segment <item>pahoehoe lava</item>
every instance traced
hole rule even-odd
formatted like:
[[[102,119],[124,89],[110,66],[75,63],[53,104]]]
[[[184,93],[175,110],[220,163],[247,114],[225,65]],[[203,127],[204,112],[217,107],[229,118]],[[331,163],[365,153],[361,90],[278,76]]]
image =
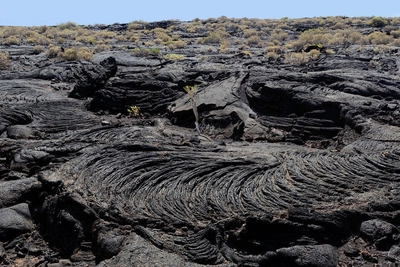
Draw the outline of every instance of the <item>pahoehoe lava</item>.
[[[43,54],[33,55],[24,47],[6,47],[13,53],[13,68],[0,72],[0,264],[17,264],[21,258],[35,261],[36,266],[122,266],[329,266],[397,266],[400,262],[399,230],[400,224],[400,86],[397,53],[378,55],[374,49],[336,46],[336,54],[321,52],[319,57],[303,64],[288,64],[283,60],[272,61],[264,56],[250,56],[243,53],[196,56],[205,46],[192,43],[183,49],[184,59],[175,61],[156,55],[139,56],[122,50],[106,51],[96,54],[91,62],[82,61],[60,62]],[[195,98],[200,120],[201,136],[194,129],[193,105],[184,89],[186,85],[198,87]],[[171,26],[166,21],[148,25],[149,29]],[[140,114],[128,114],[127,109],[133,106],[140,107]],[[127,26],[117,24],[107,27],[122,31]],[[30,55],[23,58],[17,53]]]
[[[190,154],[184,150],[162,150],[155,145],[139,144],[133,147],[127,144],[110,146],[106,145],[86,151],[83,155],[71,160],[66,170],[61,167],[60,172],[70,180],[72,187],[80,188],[104,204],[115,205],[129,213],[133,218],[164,221],[168,223],[194,226],[198,223],[206,224],[235,217],[244,219],[246,216],[285,211],[294,204],[318,210],[355,204],[355,200],[367,201],[358,195],[368,194],[370,198],[384,190],[391,192],[392,198],[396,191],[394,185],[400,181],[400,151],[396,149],[369,154],[342,154],[309,150],[268,154],[255,148],[248,150],[261,153],[256,157],[237,157],[222,148],[214,152],[198,151]],[[376,187],[384,183],[386,188]],[[125,166],[118,169],[114,166]]]

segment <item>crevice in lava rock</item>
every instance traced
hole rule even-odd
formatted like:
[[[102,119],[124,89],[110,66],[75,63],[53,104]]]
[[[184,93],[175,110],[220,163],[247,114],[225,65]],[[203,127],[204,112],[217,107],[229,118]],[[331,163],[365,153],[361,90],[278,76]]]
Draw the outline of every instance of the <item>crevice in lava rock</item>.
[[[52,247],[59,252],[61,257],[69,257],[80,249],[83,243],[92,241],[92,226],[97,218],[96,213],[88,206],[83,198],[76,193],[69,193],[61,192],[56,195],[54,191],[51,195],[43,192],[35,202],[31,204],[33,219],[38,226],[42,234]],[[58,191],[59,186],[48,184],[47,189]]]

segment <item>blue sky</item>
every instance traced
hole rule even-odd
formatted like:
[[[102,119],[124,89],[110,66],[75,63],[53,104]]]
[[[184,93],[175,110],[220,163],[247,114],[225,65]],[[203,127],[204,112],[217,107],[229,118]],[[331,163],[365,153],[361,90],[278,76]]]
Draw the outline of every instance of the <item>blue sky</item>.
[[[396,17],[400,16],[400,0],[333,0],[329,1],[319,0],[276,0],[272,1],[264,0],[202,0],[198,1],[182,0],[99,0],[95,1],[89,0],[2,0],[0,7],[0,25],[28,26],[55,25],[70,21],[80,24],[94,24],[99,23],[106,24],[131,22],[135,20],[154,21],[173,19],[178,19],[182,21],[187,21],[197,18],[203,19],[220,17],[224,15],[230,18],[267,18],[278,19],[284,17],[295,18],[344,15],[349,17],[364,16]]]

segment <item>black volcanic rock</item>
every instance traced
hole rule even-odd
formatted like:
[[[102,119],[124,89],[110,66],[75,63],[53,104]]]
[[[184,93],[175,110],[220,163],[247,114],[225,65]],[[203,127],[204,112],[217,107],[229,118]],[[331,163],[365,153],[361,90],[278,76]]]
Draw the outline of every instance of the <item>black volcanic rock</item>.
[[[9,260],[11,265],[20,259],[31,260],[38,266],[206,266],[366,266],[396,264],[399,259],[398,251],[400,160],[400,85],[397,52],[380,53],[371,46],[333,46],[335,54],[326,49],[310,61],[296,64],[285,58],[296,51],[277,51],[276,59],[264,57],[266,48],[238,46],[243,34],[241,27],[227,26],[232,35],[231,51],[223,54],[218,46],[195,39],[209,36],[204,25],[218,23],[216,19],[194,25],[199,28],[184,32],[186,47],[164,49],[148,56],[139,56],[128,49],[149,49],[146,43],[110,40],[110,50],[95,54],[92,61],[64,61],[47,57],[45,53],[34,53],[29,46],[3,47],[10,52],[12,65],[0,73],[0,239],[0,265]],[[160,32],[171,27],[180,32],[191,26],[177,21],[138,24],[145,38],[152,40],[153,28]],[[317,22],[310,20],[303,23],[287,25],[288,40],[298,37],[302,31],[319,27]],[[196,133],[192,101],[184,86],[196,86],[197,90],[193,97],[198,112],[200,136]],[[94,30],[127,31],[128,24],[106,26],[92,26]],[[176,60],[166,56],[172,52],[183,56]],[[133,107],[138,108],[138,115],[127,111]]]
[[[28,205],[23,203],[6,208],[0,209],[0,241],[4,242],[11,240],[21,234],[31,231],[33,228],[33,224],[31,218],[31,216]]]
[[[89,97],[93,97],[94,93],[98,90],[105,86],[109,78],[115,75],[117,71],[117,64],[115,58],[109,57],[100,62],[100,63],[93,68],[85,68],[83,75],[80,76],[78,81],[73,90],[69,94],[70,97],[79,98]]]
[[[17,180],[7,181],[0,181],[0,208],[8,207],[17,204],[34,196],[38,192],[40,192],[42,185],[37,178],[33,177],[29,178]]]
[[[389,248],[395,241],[398,237],[397,236],[399,233],[398,229],[393,225],[384,221],[377,219],[365,221],[361,224],[360,233],[367,239],[375,244],[379,248]]]
[[[284,248],[277,250],[278,257],[283,257],[283,261],[274,266],[292,266],[325,267],[334,267],[338,265],[339,261],[339,254],[337,250],[333,247],[329,245],[319,245],[315,246],[296,246],[289,248]]]

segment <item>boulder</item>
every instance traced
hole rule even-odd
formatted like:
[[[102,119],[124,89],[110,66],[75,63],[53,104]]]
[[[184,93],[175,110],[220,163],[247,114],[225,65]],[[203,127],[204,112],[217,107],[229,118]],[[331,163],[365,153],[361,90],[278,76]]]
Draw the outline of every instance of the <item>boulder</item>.
[[[30,127],[23,125],[14,125],[7,128],[7,136],[8,138],[17,139],[26,139],[33,138],[34,136],[34,132]]]
[[[36,177],[27,178],[19,180],[7,181],[0,181],[0,208],[8,207],[19,203],[27,200],[32,197],[36,194],[41,190],[42,186],[41,181],[40,183]]]
[[[197,264],[192,262],[186,261],[184,258],[177,255],[160,249],[154,246],[150,243],[141,237],[135,234],[130,234],[126,239],[123,244],[123,249],[118,255],[118,257],[114,257],[110,259],[102,261],[97,267],[116,266],[165,266],[188,267],[200,267],[205,265],[201,264]],[[218,267],[233,267],[237,265],[227,263],[222,264],[211,265],[213,266]],[[155,254],[158,257],[154,257]]]
[[[50,163],[50,162],[53,158],[54,157],[47,152],[29,149],[21,149],[21,150],[14,154],[13,158],[11,162],[10,167],[12,170],[19,170],[27,172],[32,168],[36,166],[40,167],[45,166]]]
[[[326,244],[324,245],[302,246],[297,246],[286,248],[281,248],[276,251],[279,259],[279,262],[277,266],[296,266],[319,267],[336,267],[339,262],[339,254],[337,249],[330,245]]]
[[[97,217],[96,213],[88,206],[86,201],[77,193],[68,194],[68,192],[57,196],[49,196],[41,203],[40,212],[34,216],[41,221],[41,230],[45,232],[46,237],[53,246],[57,247],[61,255],[69,257],[79,248],[83,242],[90,240],[92,232],[92,226]]]
[[[27,203],[22,203],[6,208],[0,209],[0,241],[8,241],[13,238],[19,235],[24,233],[29,232],[33,229],[33,224],[31,218],[31,214]]]
[[[119,229],[118,226],[119,225],[107,223],[102,220],[98,220],[94,225],[94,229],[93,233],[94,241],[96,245],[96,253],[100,259],[107,259],[111,258],[119,253],[122,248],[123,241],[126,239],[127,232]]]
[[[369,241],[373,243],[380,249],[386,249],[390,248],[393,243],[397,240],[399,232],[397,228],[393,225],[389,223],[379,219],[372,219],[374,220],[363,221],[360,227],[360,233]]]
[[[69,94],[70,97],[78,98],[93,97],[94,93],[98,90],[104,87],[108,80],[110,78],[116,74],[117,70],[117,64],[115,58],[109,57],[101,61],[98,65],[90,66],[84,70],[84,74],[79,79],[73,90]]]

